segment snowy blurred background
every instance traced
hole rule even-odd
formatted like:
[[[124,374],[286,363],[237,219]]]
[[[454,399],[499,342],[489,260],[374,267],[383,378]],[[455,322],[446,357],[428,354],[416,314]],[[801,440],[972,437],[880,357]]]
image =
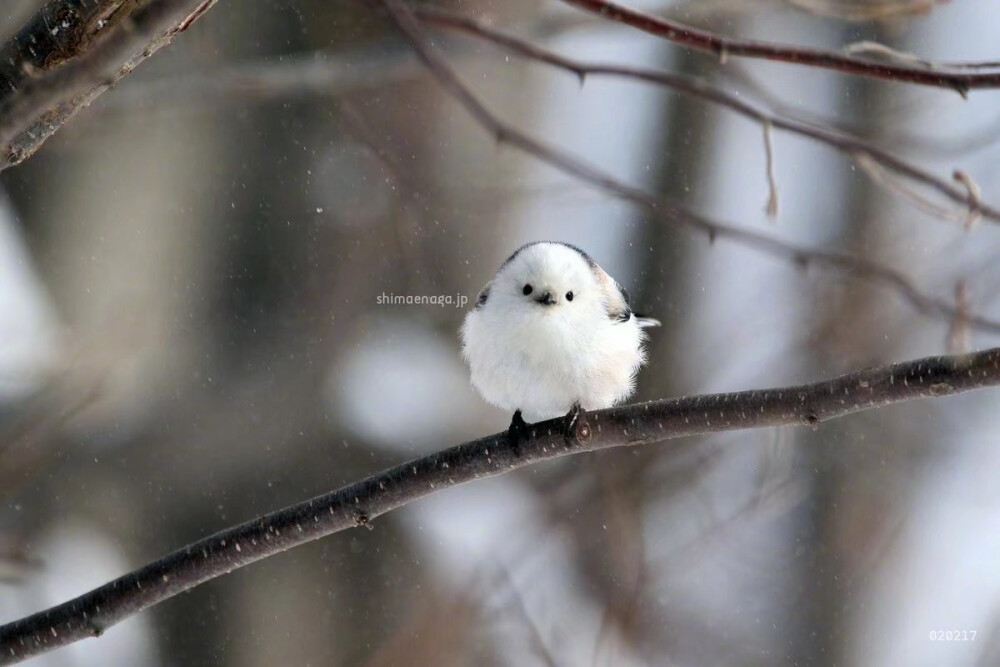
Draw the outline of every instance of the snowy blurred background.
[[[672,227],[495,141],[432,81],[384,18],[360,3],[222,0],[202,21],[73,120],[35,156],[0,179],[0,623],[58,603],[218,529],[340,486],[403,460],[505,428],[510,416],[484,404],[469,386],[456,335],[465,311],[452,306],[378,305],[379,295],[474,296],[512,249],[534,239],[566,240],[587,249],[664,327],[653,332],[649,367],[640,376],[638,399],[809,382],[872,364],[946,352],[951,322],[918,314],[892,291],[847,272],[824,271]],[[106,635],[36,659],[33,665],[996,665],[1000,656],[1000,392],[988,391],[871,412],[820,427],[736,433],[579,456],[447,491],[375,521],[375,530],[337,534],[210,582],[113,628]],[[845,155],[788,133],[773,133],[780,213],[769,219],[761,127],[730,112],[656,87],[594,76],[587,81],[506,55],[478,40],[432,32],[461,76],[501,117],[622,179],[707,216],[805,245],[855,254],[903,271],[924,291],[948,300],[963,280],[975,312],[1000,318],[1000,230],[987,221],[968,231],[874,183]],[[975,91],[967,101],[951,91],[875,82],[787,65],[732,59],[725,64],[554,2],[466,0],[447,6],[568,55],[695,74],[787,114],[850,129],[948,179],[959,167],[979,182],[986,202],[1000,204],[1000,91]],[[998,59],[996,1],[689,0],[640,6],[723,34],[830,48],[870,39],[941,61]],[[13,33],[41,3],[19,0],[0,9],[0,35]],[[975,632],[975,641],[931,641],[932,631]],[[971,330],[968,346],[997,346],[999,337]]]

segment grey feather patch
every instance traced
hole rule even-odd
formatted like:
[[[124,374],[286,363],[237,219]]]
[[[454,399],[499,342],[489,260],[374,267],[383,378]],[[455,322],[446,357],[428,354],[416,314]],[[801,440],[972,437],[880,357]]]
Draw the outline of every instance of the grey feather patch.
[[[657,327],[661,326],[661,322],[656,319],[642,315],[631,310],[631,296],[626,288],[615,283],[625,303],[624,311],[608,313],[612,319],[617,319],[622,322],[628,321],[633,314],[635,316],[637,324],[640,328]]]
[[[632,314],[630,296],[627,290],[615,281],[605,272],[599,268],[595,272],[599,279],[611,283],[621,298],[621,301],[609,307],[608,314],[610,319],[622,322],[627,322],[630,318]]]
[[[632,317],[632,312],[627,305],[623,308],[614,310],[608,312],[610,319],[620,322],[626,322]]]
[[[481,309],[486,303],[488,299],[491,285],[491,282],[488,282],[483,288],[480,292],[477,298],[476,302],[474,306],[475,309]]]

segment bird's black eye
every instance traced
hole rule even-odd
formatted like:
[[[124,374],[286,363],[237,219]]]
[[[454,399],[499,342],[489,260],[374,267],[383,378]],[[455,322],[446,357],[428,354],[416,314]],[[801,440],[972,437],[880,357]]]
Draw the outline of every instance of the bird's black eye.
[[[529,295],[533,292],[533,288],[531,284],[525,284],[522,291],[524,295]]]
[[[570,291],[566,293],[565,297],[567,301],[572,301],[574,297],[574,292]]]

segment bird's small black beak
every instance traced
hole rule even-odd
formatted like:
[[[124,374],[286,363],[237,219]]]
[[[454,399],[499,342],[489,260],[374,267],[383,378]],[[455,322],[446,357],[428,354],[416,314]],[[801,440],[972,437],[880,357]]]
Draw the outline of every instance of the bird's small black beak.
[[[551,291],[547,291],[535,299],[537,303],[548,306],[549,305],[554,305],[556,302]]]

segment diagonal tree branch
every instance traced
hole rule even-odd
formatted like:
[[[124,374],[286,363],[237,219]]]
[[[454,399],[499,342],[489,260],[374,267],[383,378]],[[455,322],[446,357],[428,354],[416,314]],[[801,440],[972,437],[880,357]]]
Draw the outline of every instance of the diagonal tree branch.
[[[1000,347],[971,354],[933,357],[858,371],[811,385],[669,399],[585,413],[574,428],[572,442],[564,437],[560,418],[532,425],[526,441],[520,441],[516,455],[505,433],[492,435],[413,460],[329,493],[216,533],[72,600],[0,627],[0,665],[11,664],[85,638],[100,635],[108,628],[130,616],[207,581],[293,547],[353,527],[371,527],[372,519],[443,489],[564,456],[619,447],[649,444],[679,437],[787,425],[816,425],[834,418],[920,398],[941,397],[1000,384]]]
[[[980,315],[965,313],[948,301],[930,296],[920,290],[902,273],[872,261],[851,255],[798,246],[744,228],[720,223],[685,209],[668,200],[656,197],[621,181],[563,150],[533,137],[500,119],[463,83],[444,57],[426,38],[415,14],[400,0],[380,0],[399,30],[409,42],[415,53],[445,90],[462,105],[477,122],[499,142],[505,142],[531,155],[563,173],[643,209],[651,216],[671,225],[692,229],[705,234],[712,241],[718,238],[726,238],[763,253],[787,259],[803,266],[810,264],[862,278],[888,287],[918,312],[930,317],[937,317],[951,322],[962,316],[971,328],[1000,333],[1000,322]]]
[[[733,56],[771,60],[831,70],[858,76],[952,89],[965,97],[971,88],[1000,88],[1000,72],[971,72],[961,63],[951,63],[952,68],[964,71],[949,71],[922,66],[872,60],[839,52],[813,49],[804,47],[725,37],[617,4],[608,0],[561,0],[566,4],[595,13],[606,19],[622,23],[683,46],[715,54],[721,59]]]
[[[14,38],[0,49],[0,171],[19,163],[31,155],[74,114],[184,30],[213,6],[216,0],[52,0],[44,6]]]
[[[970,188],[957,186],[891,153],[846,132],[779,115],[747,101],[738,95],[712,85],[698,77],[652,69],[631,67],[624,65],[582,61],[561,55],[524,40],[496,30],[471,18],[434,8],[419,7],[413,11],[416,17],[428,24],[464,33],[491,42],[512,53],[568,71],[582,80],[589,75],[602,75],[631,79],[663,86],[723,107],[759,123],[818,141],[852,157],[865,156],[901,176],[934,189],[951,200],[966,207],[969,215],[980,215],[995,222],[1000,222],[1000,208],[988,205],[970,193]]]

